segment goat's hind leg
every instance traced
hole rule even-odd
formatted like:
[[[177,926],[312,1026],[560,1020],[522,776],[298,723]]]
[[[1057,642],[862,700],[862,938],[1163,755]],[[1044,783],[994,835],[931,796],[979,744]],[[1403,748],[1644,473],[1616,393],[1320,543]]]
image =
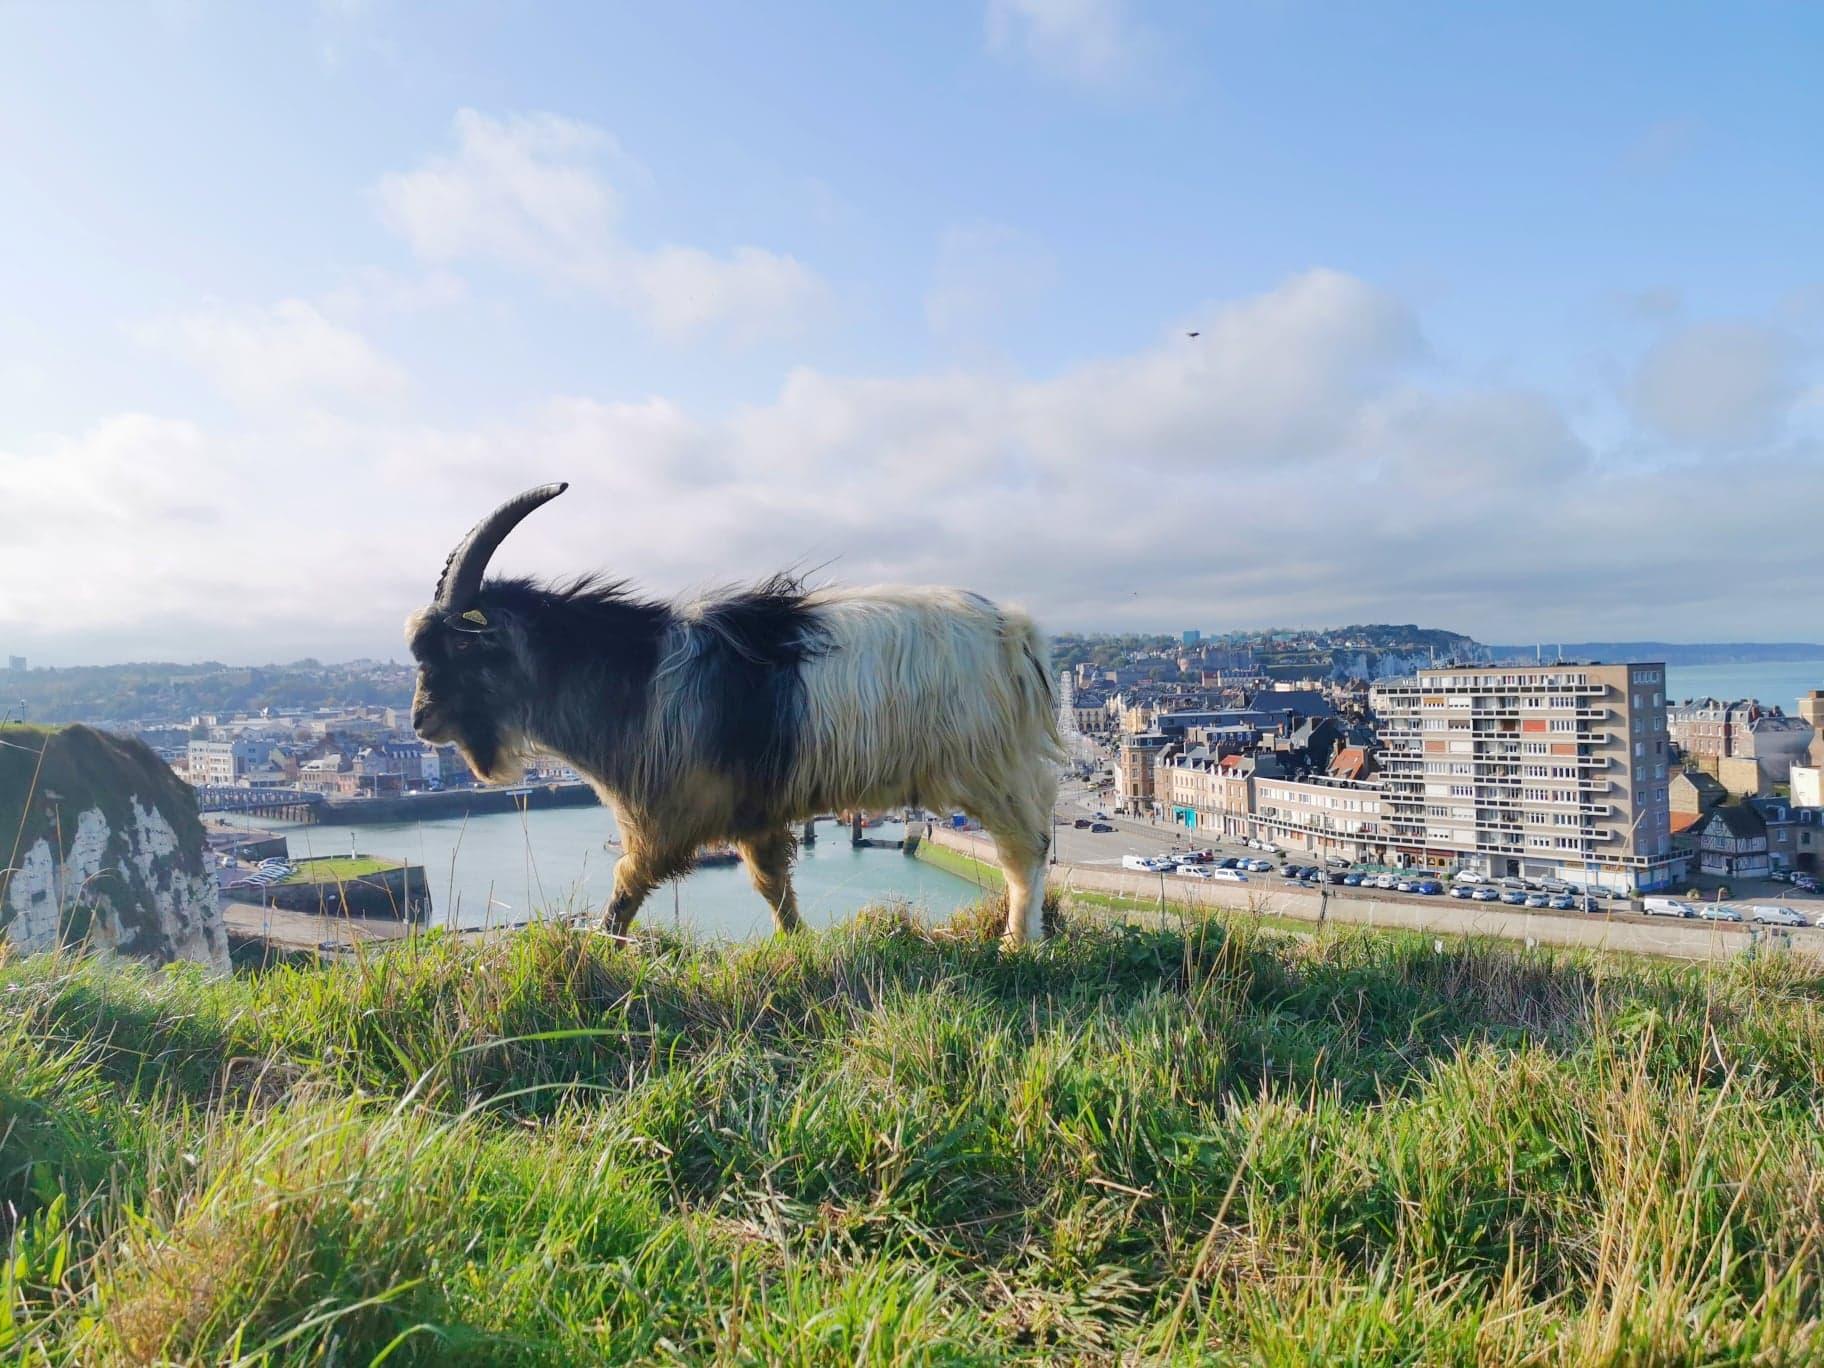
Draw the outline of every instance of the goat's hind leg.
[[[795,892],[791,878],[791,864],[797,845],[788,829],[742,840],[737,843],[747,865],[752,883],[772,911],[776,931],[782,933],[797,931],[801,926]]]
[[[1019,787],[1023,792],[1007,795],[994,805],[994,817],[983,816],[984,825],[992,836],[1007,883],[1008,905],[1004,942],[1013,946],[1042,938],[1047,863],[1053,839],[1053,813],[1057,783],[1050,771],[1034,770]]]

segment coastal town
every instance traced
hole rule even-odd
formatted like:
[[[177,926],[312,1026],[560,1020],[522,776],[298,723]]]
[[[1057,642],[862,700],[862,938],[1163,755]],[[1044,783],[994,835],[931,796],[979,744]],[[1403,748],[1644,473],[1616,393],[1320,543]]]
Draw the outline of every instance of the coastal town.
[[[1745,920],[1770,907],[1784,924],[1809,924],[1824,845],[1824,690],[1792,701],[1670,697],[1663,663],[1504,659],[1457,633],[1385,626],[1209,638],[1190,630],[1173,639],[1068,636],[1059,639],[1059,720],[1075,778],[1057,812],[1061,846],[1087,866],[1158,861],[1186,880],[1270,880],[1275,888],[1329,887],[1615,913],[1671,901],[1682,915]],[[169,715],[187,694],[166,692],[155,715],[107,723],[148,743],[207,811],[224,897],[284,903],[283,838],[247,829],[246,816],[348,825],[596,801],[577,773],[555,759],[533,760],[515,785],[480,786],[452,745],[432,746],[412,734],[405,696],[410,674],[395,665],[315,667],[346,700],[339,706],[264,705]],[[967,813],[932,813],[942,826],[969,829]],[[26,679],[26,661],[14,657],[8,679]],[[402,901],[428,909],[423,893]]]
[[[1079,764],[1109,816],[1172,831],[1182,844],[1227,842],[1299,861],[1340,885],[1352,872],[1426,888],[1507,881],[1520,899],[1631,898],[1671,891],[1782,902],[1811,893],[1824,849],[1824,692],[1809,691],[1790,713],[1774,700],[1669,699],[1662,662],[1483,661],[1423,665],[1407,675],[1375,679],[1274,680],[1260,673],[1248,655],[1186,633],[1178,648],[1135,653],[1116,666],[1080,663],[1062,678],[1065,720]]]

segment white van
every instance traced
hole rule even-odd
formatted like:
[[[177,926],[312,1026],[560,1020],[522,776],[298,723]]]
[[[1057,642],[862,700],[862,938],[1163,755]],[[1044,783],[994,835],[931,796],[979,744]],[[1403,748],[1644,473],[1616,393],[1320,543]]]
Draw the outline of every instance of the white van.
[[[1643,901],[1643,911],[1646,916],[1670,916],[1682,918],[1695,918],[1698,914],[1689,904],[1677,899],[1662,897],[1645,897]]]
[[[1135,855],[1123,855],[1122,860],[1122,868],[1130,871],[1154,873],[1163,872],[1171,867],[1171,861]]]
[[[1246,875],[1233,868],[1222,868],[1218,867],[1212,871],[1210,877],[1218,881],[1237,883],[1244,883],[1248,881]]]
[[[1750,909],[1750,920],[1758,924],[1788,926],[1804,926],[1809,924],[1804,917],[1789,907],[1781,905],[1753,905]]]

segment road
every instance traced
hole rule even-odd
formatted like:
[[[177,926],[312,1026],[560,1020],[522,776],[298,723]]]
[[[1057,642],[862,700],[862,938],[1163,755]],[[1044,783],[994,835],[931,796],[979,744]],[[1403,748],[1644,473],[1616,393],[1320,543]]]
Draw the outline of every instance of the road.
[[[1165,823],[1111,815],[1104,820],[1115,830],[1101,834],[1074,827],[1076,819],[1109,810],[1106,799],[1077,784],[1068,784],[1061,790],[1054,828],[1057,861],[1068,864],[1119,869],[1124,855],[1156,855],[1192,849],[1213,849],[1223,856],[1265,857],[1238,844],[1215,839],[1207,832],[1192,833]],[[1721,905],[1739,911],[1747,925],[1752,904],[1783,904],[1814,922],[1824,918],[1824,897],[1805,894],[1792,886],[1769,883],[1764,886],[1772,891],[1724,901]],[[1506,905],[1468,903],[1453,898],[1375,890],[1376,901],[1463,906],[1482,908]],[[1644,916],[1618,901],[1599,902],[1599,916],[1613,921],[1664,925],[1671,919]],[[1275,893],[1298,891],[1297,885],[1274,874],[1250,874],[1250,886]],[[1584,919],[1591,913],[1526,908],[1532,915]],[[1788,928],[1804,939],[1824,939],[1824,928]],[[1201,881],[1167,876],[1167,896],[1175,885],[1194,885]],[[1296,863],[1313,864],[1317,858],[1293,852],[1288,855]],[[1353,895],[1354,889],[1331,888],[1331,896]]]

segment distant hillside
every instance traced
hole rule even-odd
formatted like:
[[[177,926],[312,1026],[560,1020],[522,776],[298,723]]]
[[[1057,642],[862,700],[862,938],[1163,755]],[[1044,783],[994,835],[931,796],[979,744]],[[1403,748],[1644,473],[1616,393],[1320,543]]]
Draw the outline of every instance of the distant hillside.
[[[1575,642],[1492,646],[1488,648],[1496,660],[1522,659],[1531,661],[1541,649],[1545,658],[1592,659],[1614,662],[1628,660],[1653,660],[1672,665],[1696,665],[1811,660],[1824,660],[1824,643],[1677,643],[1653,641],[1613,641],[1609,642]]]
[[[407,666],[370,662],[324,665],[312,659],[264,666],[232,666],[214,662],[186,664],[154,662],[0,673],[0,715],[10,711],[14,719],[49,724],[85,723],[106,724],[132,720],[183,719],[200,713],[365,706],[404,706],[411,696],[411,673]]]

